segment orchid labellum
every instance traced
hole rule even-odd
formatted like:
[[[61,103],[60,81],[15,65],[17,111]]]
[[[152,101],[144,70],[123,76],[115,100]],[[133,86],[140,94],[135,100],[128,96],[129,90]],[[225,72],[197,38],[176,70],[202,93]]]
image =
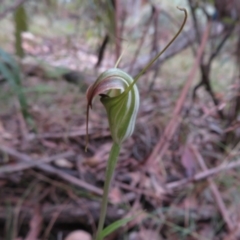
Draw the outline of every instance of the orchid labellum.
[[[93,98],[98,95],[102,96],[100,99],[106,110],[108,117],[109,125],[111,133],[112,138],[115,143],[120,144],[126,139],[132,135],[134,128],[140,100],[138,89],[136,85],[137,84],[131,85],[134,81],[132,77],[123,71],[117,68],[112,68],[102,73],[93,85],[89,88],[87,92],[88,108],[87,113],[92,105]]]

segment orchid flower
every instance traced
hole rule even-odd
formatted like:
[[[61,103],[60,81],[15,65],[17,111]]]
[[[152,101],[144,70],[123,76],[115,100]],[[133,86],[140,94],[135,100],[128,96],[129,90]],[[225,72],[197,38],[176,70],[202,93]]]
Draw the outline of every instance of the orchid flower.
[[[130,86],[134,81],[132,77],[123,71],[117,68],[112,68],[102,73],[93,85],[88,88],[87,94],[88,104],[88,108],[92,106],[92,101],[95,96],[100,94],[101,98],[100,99],[106,110],[108,117],[109,125],[112,138],[115,143],[120,144],[126,139],[132,135],[135,126],[136,118],[139,107],[140,101],[139,93],[136,83],[130,89]]]
[[[97,79],[88,89],[86,94],[87,98],[87,124],[86,128],[87,134],[87,147],[88,141],[88,130],[89,110],[95,97],[100,95],[100,100],[105,108],[107,113],[110,131],[113,141],[113,145],[109,157],[107,165],[103,196],[99,223],[96,236],[96,240],[102,240],[101,234],[104,224],[106,214],[108,198],[109,188],[116,165],[122,142],[131,136],[134,130],[135,124],[140,102],[139,92],[136,83],[140,76],[144,74],[159,57],[173,42],[181,32],[187,20],[187,10],[180,8],[178,9],[185,12],[185,18],[178,32],[162,51],[155,56],[134,79],[128,74],[120,69],[116,68],[112,68],[102,73]]]

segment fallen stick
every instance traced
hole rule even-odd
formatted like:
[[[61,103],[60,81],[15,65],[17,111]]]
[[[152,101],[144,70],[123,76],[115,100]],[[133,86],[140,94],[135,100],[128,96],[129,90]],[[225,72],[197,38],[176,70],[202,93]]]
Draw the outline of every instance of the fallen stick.
[[[96,187],[77,178],[68,174],[61,170],[55,168],[45,163],[42,164],[36,167],[39,169],[46,172],[57,176],[69,182],[70,183],[87,190],[98,195],[102,196],[103,193],[102,190]],[[17,159],[23,162],[31,163],[32,162],[32,158],[25,154],[23,154],[13,149],[6,146],[0,145],[0,151],[1,151],[16,158]]]
[[[1,175],[2,174],[11,173],[13,172],[25,170],[30,168],[37,167],[45,163],[49,163],[58,159],[66,158],[74,156],[74,153],[70,151],[56,155],[40,159],[32,159],[31,162],[26,162],[22,163],[22,162],[15,164],[7,164],[1,167],[0,168],[0,177]]]
[[[64,227],[67,224],[77,224],[86,228],[90,227],[89,217],[87,211],[91,212],[94,221],[97,222],[99,218],[100,207],[100,203],[89,199],[85,199],[81,198],[81,201],[76,202],[72,202],[67,205],[65,204],[43,204],[41,211],[41,215],[45,223],[49,223],[55,213],[62,209],[62,210],[57,220],[57,224],[63,224]],[[110,205],[108,209],[107,218],[109,222],[113,222],[120,219],[125,215],[127,210],[122,209],[119,212],[119,207]],[[34,213],[34,208],[29,206],[23,205],[20,212],[21,216],[21,224],[28,224],[32,217]],[[0,206],[0,222],[1,224],[5,223],[9,215],[14,213],[14,208],[9,208],[7,212],[5,207]],[[85,208],[81,206],[86,206]]]
[[[240,167],[240,158],[239,160],[229,163],[224,163],[219,166],[202,172],[194,175],[192,178],[188,179],[184,179],[166,184],[166,189],[170,190],[184,186],[187,184],[194,182],[200,181],[208,178],[209,177],[213,176],[221,172],[239,167]]]
[[[229,212],[228,212],[224,202],[218,189],[213,179],[208,178],[207,180],[208,180],[210,187],[211,190],[214,196],[220,212],[227,226],[229,232],[231,232],[234,230],[234,226],[232,220],[230,219]],[[203,158],[199,152],[196,147],[192,146],[191,145],[191,149],[193,153],[197,159],[199,163],[199,164],[203,171],[207,171],[208,169]]]
[[[26,138],[27,141],[30,141],[34,139],[59,139],[81,137],[86,136],[86,131],[85,129],[81,129],[83,130],[72,131],[60,133],[51,133],[33,134],[29,134]],[[101,131],[101,130],[98,131],[100,132],[99,136],[103,137],[107,137],[110,136],[110,132],[106,130]],[[90,131],[90,135],[92,134],[94,139],[94,135],[98,135],[96,133],[96,130]]]

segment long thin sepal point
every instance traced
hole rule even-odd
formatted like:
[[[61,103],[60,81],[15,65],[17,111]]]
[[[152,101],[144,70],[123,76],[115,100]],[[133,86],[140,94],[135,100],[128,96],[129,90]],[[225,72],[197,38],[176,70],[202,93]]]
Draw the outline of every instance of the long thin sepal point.
[[[182,24],[180,28],[173,38],[171,40],[160,53],[159,53],[143,68],[137,76],[135,76],[134,80],[130,86],[129,85],[128,91],[125,91],[124,94],[127,94],[128,92],[132,87],[138,80],[152,65],[167,49],[175,40],[180,34],[182,31],[186,23],[188,15],[187,12],[188,11],[184,8],[177,7],[179,10],[184,12],[185,16]]]

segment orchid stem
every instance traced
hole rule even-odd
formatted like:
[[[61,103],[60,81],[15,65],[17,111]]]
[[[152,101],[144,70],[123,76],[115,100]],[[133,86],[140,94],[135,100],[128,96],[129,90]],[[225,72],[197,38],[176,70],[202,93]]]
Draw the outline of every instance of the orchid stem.
[[[101,205],[100,219],[99,220],[98,227],[95,240],[102,240],[101,233],[102,232],[106,216],[107,207],[108,201],[109,190],[111,182],[116,165],[118,158],[120,150],[120,145],[116,143],[113,143],[109,156],[107,163],[106,175],[105,179],[104,188],[103,197]]]
[[[180,34],[182,31],[184,27],[187,20],[187,13],[186,9],[178,7],[177,7],[179,10],[184,12],[185,16],[182,24],[180,28],[177,33],[171,40],[164,48],[161,52],[160,52],[150,61],[149,62],[140,72],[134,79],[135,81],[133,82],[135,82],[149,69],[152,65],[166,50],[175,40]]]

